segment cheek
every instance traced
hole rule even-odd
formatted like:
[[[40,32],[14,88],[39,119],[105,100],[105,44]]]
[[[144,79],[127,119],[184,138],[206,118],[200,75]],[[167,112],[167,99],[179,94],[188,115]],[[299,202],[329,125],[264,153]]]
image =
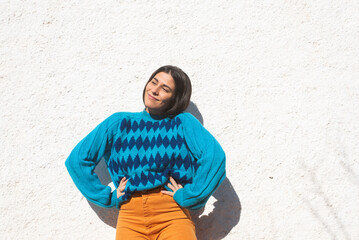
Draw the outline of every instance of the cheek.
[[[173,94],[165,94],[167,95],[163,98],[163,102],[168,103],[171,101]]]

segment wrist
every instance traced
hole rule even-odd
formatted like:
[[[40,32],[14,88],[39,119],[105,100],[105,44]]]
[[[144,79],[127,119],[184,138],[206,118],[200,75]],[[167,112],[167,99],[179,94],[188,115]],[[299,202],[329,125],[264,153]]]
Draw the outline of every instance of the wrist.
[[[183,203],[183,193],[184,189],[182,188],[179,189],[174,193],[173,198],[181,207]]]

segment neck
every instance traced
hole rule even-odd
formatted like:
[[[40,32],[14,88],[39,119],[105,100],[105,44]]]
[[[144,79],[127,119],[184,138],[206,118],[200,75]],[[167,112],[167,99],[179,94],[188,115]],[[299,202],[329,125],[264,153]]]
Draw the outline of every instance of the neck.
[[[161,113],[159,112],[154,111],[150,109],[147,106],[144,111],[145,112],[153,119],[158,120],[166,118],[166,116],[162,111]]]
[[[147,106],[145,109],[146,113],[147,111],[150,115],[155,116],[164,116],[163,112],[155,111],[157,110],[149,109]]]

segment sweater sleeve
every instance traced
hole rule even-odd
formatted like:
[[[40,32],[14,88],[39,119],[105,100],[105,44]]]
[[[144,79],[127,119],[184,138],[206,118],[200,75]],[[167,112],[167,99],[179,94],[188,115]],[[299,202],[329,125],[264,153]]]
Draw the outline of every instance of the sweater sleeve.
[[[94,171],[96,166],[102,158],[103,156],[108,158],[110,154],[113,138],[116,133],[120,119],[119,117],[119,113],[114,113],[102,122],[77,144],[66,160],[65,165],[70,175],[76,186],[87,199],[97,205],[108,208],[119,205],[120,199],[117,199],[116,191],[111,192],[111,187],[103,185]]]
[[[176,191],[174,195],[174,200],[181,206],[193,210],[199,209],[205,206],[206,203],[209,198],[222,182],[225,178],[226,174],[225,167],[225,154],[222,148],[215,138],[210,134],[194,116],[188,113],[184,113],[182,119],[184,137],[186,144],[195,160],[196,171],[195,171],[192,183],[186,185],[182,188]]]

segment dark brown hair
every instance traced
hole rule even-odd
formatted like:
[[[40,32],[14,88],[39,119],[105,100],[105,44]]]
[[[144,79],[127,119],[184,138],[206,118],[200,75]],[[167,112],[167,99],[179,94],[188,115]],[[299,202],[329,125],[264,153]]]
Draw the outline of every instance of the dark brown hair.
[[[178,114],[184,111],[189,105],[191,96],[192,90],[191,82],[187,74],[182,70],[175,66],[167,65],[161,67],[154,72],[151,76],[147,82],[143,91],[143,101],[145,104],[144,100],[145,92],[147,84],[152,80],[157,73],[164,72],[170,74],[174,80],[175,86],[175,92],[168,107],[164,110],[163,115],[173,117]]]

